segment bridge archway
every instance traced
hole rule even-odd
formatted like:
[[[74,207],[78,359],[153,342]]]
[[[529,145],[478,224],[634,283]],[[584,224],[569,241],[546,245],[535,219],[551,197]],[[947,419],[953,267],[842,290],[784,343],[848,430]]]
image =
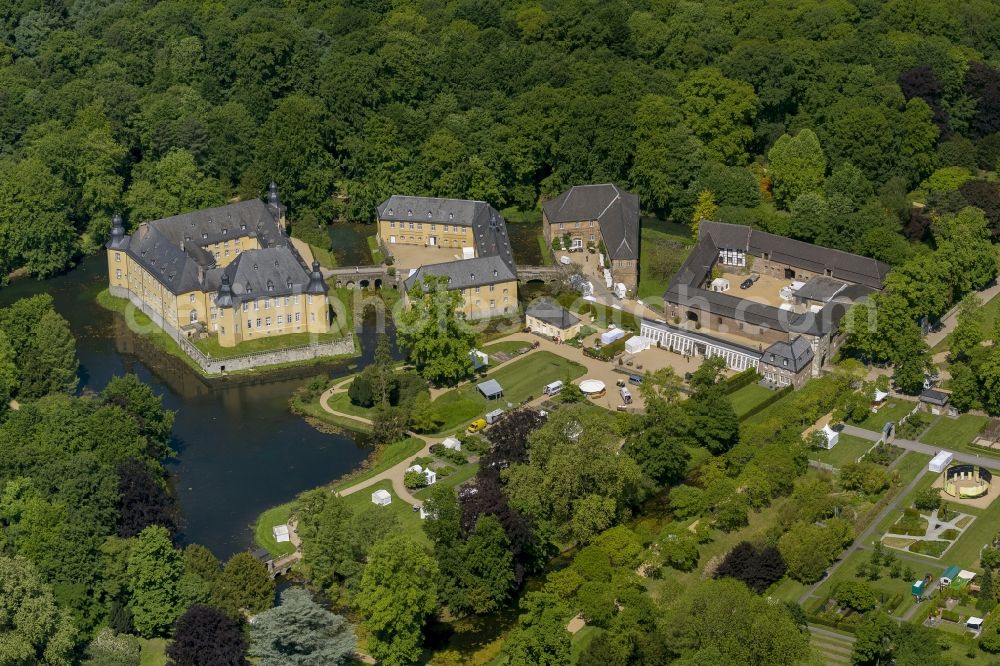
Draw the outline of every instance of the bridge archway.
[[[375,290],[381,289],[382,285],[382,279],[377,277],[374,281],[374,289],[377,289]]]
[[[354,289],[355,287],[355,283],[353,280],[349,280],[346,284],[346,288],[350,289]]]
[[[361,279],[359,283],[359,287],[362,289],[368,289],[369,285],[370,284],[368,279]]]

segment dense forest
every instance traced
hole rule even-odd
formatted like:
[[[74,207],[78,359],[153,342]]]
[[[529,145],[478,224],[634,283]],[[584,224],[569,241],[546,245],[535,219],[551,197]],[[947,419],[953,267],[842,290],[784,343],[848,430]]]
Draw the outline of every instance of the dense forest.
[[[1000,188],[978,170],[994,170],[1000,151],[1000,17],[989,0],[948,3],[929,0],[777,1],[576,0],[572,2],[479,0],[391,2],[387,0],[259,1],[15,0],[0,7],[0,240],[0,273],[20,269],[44,277],[102,244],[113,212],[124,211],[130,224],[261,192],[273,178],[301,229],[336,218],[369,221],[376,203],[392,192],[481,198],[500,206],[529,210],[570,184],[612,180],[637,190],[647,212],[687,222],[698,192],[711,191],[722,220],[752,224],[899,262],[912,251],[903,238],[924,238],[930,218],[910,214],[910,198],[953,212],[970,203],[986,211],[994,234],[1000,233]]]

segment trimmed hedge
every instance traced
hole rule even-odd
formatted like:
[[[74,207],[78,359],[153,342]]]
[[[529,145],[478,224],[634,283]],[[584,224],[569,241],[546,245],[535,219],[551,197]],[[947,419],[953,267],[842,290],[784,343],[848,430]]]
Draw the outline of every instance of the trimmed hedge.
[[[755,368],[747,368],[747,369],[723,381],[722,384],[723,393],[728,395],[748,385],[755,383],[760,380],[760,375]]]

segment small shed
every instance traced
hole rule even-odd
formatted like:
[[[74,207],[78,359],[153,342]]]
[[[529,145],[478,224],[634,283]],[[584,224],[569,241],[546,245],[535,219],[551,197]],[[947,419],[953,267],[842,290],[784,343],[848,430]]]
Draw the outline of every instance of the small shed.
[[[462,449],[461,441],[457,438],[453,436],[449,436],[442,441],[442,446],[448,450],[452,450],[461,451]]]
[[[289,527],[285,524],[279,525],[273,526],[272,530],[273,536],[276,542],[290,542]]]
[[[491,379],[477,385],[477,388],[482,395],[488,400],[498,399],[503,396],[503,390],[501,385],[495,379]]]
[[[921,596],[926,590],[927,579],[922,579],[922,580],[918,580],[913,583],[911,589],[911,593],[916,596]]]
[[[824,425],[820,432],[826,439],[825,449],[833,449],[839,441],[839,432],[835,430],[828,425]]]
[[[919,400],[922,406],[933,414],[938,415],[945,412],[945,407],[949,401],[950,395],[944,392],[932,389],[926,389],[919,395]]]
[[[968,630],[973,631],[977,633],[981,631],[984,620],[983,618],[973,616],[968,618],[966,622],[966,626]]]
[[[929,463],[928,468],[929,471],[939,473],[945,470],[952,461],[954,457],[953,453],[948,451],[939,451]]]
[[[711,291],[716,292],[727,292],[730,288],[730,283],[728,279],[723,278],[719,277],[712,280],[711,285]]]
[[[625,342],[625,349],[627,353],[635,354],[650,348],[651,344],[650,339],[642,336],[634,336]]]
[[[373,492],[371,496],[372,503],[378,506],[386,506],[390,504],[392,499],[391,495],[386,489],[380,489]]]
[[[951,565],[945,570],[940,579],[941,586],[949,586],[953,580],[957,577],[961,570],[957,565]]]

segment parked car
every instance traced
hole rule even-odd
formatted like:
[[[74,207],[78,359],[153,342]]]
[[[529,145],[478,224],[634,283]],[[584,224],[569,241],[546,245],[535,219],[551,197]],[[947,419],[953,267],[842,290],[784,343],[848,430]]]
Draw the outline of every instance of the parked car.
[[[479,432],[484,429],[487,425],[487,421],[483,418],[479,418],[470,423],[470,424],[467,428],[467,432],[471,433],[475,433]]]
[[[636,385],[641,385],[643,382],[643,378],[641,375],[631,374],[628,379],[629,383]]]
[[[749,289],[754,283],[753,279],[748,278],[741,282],[740,287],[742,289]]]

